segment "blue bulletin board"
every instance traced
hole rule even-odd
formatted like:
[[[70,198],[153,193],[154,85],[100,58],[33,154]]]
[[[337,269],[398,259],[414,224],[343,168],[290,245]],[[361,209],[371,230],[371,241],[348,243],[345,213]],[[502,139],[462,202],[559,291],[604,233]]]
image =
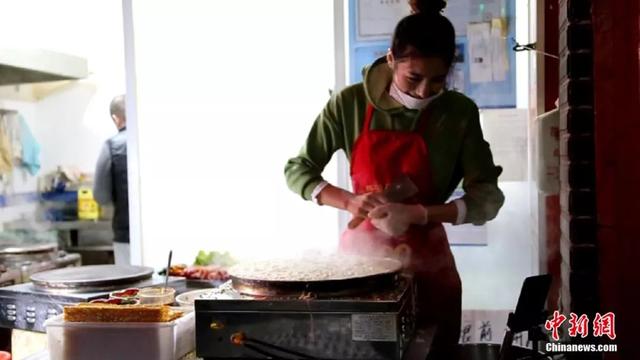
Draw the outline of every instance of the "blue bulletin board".
[[[516,107],[515,54],[511,49],[511,39],[515,37],[515,0],[448,0],[444,13],[452,22],[456,31],[457,52],[456,59],[449,76],[448,86],[461,92],[473,99],[480,108],[511,108]],[[362,82],[362,69],[376,59],[385,55],[389,47],[394,27],[398,20],[409,14],[408,0],[349,0],[349,60],[350,83]]]

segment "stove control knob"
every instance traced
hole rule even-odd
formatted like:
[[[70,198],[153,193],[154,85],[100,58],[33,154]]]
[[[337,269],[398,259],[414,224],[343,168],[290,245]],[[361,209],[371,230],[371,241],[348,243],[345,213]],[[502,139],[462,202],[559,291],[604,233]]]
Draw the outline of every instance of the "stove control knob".
[[[10,315],[6,317],[8,321],[12,321],[10,322],[16,321],[16,316],[12,316]]]
[[[36,308],[32,306],[28,306],[27,308],[26,306],[26,311],[29,312],[35,312],[36,310]]]
[[[7,304],[6,307],[8,310],[14,310],[16,309],[16,305],[14,304]]]
[[[231,343],[234,345],[240,346],[244,344],[246,340],[246,335],[242,332],[237,332],[233,334],[232,334],[230,338]]]
[[[7,310],[7,315],[9,315],[13,316],[17,315],[17,311],[15,310]]]
[[[33,317],[27,317],[26,320],[26,322],[30,324],[34,324],[36,321],[37,320]]]
[[[214,321],[211,322],[210,327],[213,330],[221,330],[224,328],[224,324],[222,322],[214,320]]]

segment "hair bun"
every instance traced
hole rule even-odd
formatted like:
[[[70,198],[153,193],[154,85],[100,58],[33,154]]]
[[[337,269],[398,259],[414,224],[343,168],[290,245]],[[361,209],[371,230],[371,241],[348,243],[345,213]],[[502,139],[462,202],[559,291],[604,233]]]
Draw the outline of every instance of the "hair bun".
[[[446,0],[415,0],[416,9],[421,13],[428,14],[440,14],[446,6]]]

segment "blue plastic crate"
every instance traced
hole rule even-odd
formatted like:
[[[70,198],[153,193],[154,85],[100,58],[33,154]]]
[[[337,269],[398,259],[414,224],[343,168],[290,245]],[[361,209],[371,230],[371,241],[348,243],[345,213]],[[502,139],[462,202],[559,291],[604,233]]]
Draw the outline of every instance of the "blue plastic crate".
[[[41,200],[54,202],[69,203],[77,203],[78,197],[77,191],[55,191],[57,192],[52,192],[40,193]]]

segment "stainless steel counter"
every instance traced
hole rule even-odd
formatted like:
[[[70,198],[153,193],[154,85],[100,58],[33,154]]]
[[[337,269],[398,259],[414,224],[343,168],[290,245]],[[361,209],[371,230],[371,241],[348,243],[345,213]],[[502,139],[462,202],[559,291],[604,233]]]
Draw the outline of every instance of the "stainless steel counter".
[[[111,222],[102,220],[96,221],[85,220],[69,221],[34,222],[33,221],[17,220],[18,221],[9,222],[3,225],[5,230],[38,230],[40,231],[57,230],[111,230]]]

